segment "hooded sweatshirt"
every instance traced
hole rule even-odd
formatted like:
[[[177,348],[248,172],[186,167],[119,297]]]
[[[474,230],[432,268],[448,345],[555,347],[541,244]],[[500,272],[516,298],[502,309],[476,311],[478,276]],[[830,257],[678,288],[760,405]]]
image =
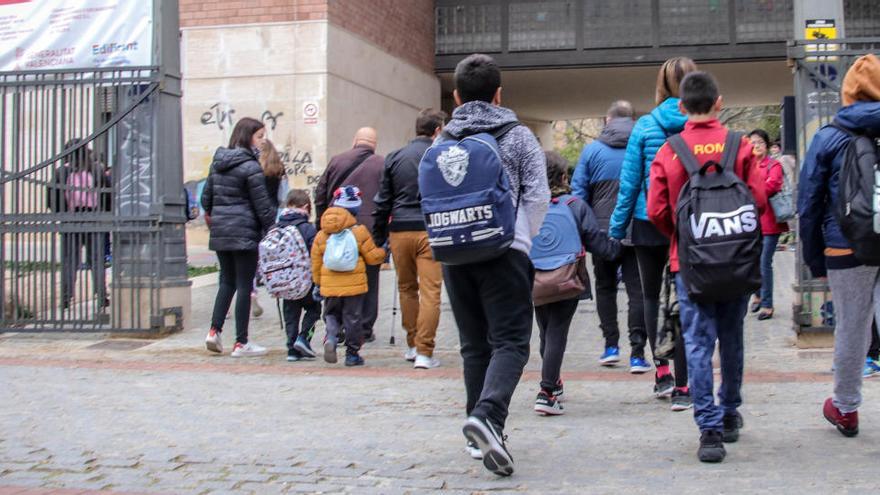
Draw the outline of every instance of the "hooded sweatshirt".
[[[684,128],[687,117],[678,110],[680,98],[670,97],[665,100],[650,113],[638,119],[628,142],[620,178],[620,188],[615,208],[610,221],[609,233],[613,238],[622,239],[626,236],[627,228],[633,218],[647,222],[646,194],[649,186],[650,167],[658,150],[665,142],[668,136],[681,132]]]
[[[368,293],[368,284],[366,270],[366,265],[379,265],[385,260],[385,250],[376,246],[369,231],[365,226],[358,224],[356,218],[346,209],[334,206],[327,209],[321,217],[321,229],[315,237],[311,253],[313,282],[319,286],[321,295],[325,297],[350,297]],[[350,228],[358,245],[359,257],[355,269],[350,272],[336,272],[326,268],[323,263],[323,258],[329,236],[342,231]]]
[[[597,139],[584,148],[577,163],[572,180],[572,194],[582,199],[592,207],[601,229],[607,231],[618,196],[620,175],[625,155],[625,150],[635,122],[630,118],[615,118],[608,122]]]
[[[798,184],[798,223],[803,250],[803,256],[814,277],[826,276],[828,269],[845,269],[859,266],[860,262],[854,256],[849,243],[842,233],[833,210],[838,198],[839,177],[846,149],[851,139],[850,135],[830,126],[824,126],[814,135],[802,167]],[[857,133],[880,136],[880,101],[868,102],[860,101],[840,109],[834,119],[840,125]],[[876,77],[880,78],[880,65]]]
[[[210,232],[209,249],[216,251],[256,250],[262,237],[274,223],[276,215],[276,209],[267,189],[265,177],[255,155],[252,150],[240,148],[230,149],[220,147],[215,153],[212,165],[202,193],[201,202],[203,208],[210,219]]]
[[[548,207],[550,195],[546,174],[546,165],[544,152],[533,133],[525,125],[520,125],[507,132],[499,141],[499,149],[502,163],[510,185],[512,200],[517,206],[515,238],[511,247],[528,255],[531,248],[532,238],[538,234]],[[512,110],[480,101],[470,101],[456,108],[449,123],[445,128],[445,132],[459,139],[471,135],[484,132],[491,132],[509,123],[517,121],[517,116]]]

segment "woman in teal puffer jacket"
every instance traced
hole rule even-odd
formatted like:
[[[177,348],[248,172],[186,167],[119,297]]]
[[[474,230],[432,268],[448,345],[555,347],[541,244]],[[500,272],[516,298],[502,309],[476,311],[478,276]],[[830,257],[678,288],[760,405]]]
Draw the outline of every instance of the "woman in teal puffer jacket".
[[[657,107],[637,120],[628,142],[621,174],[617,203],[611,218],[609,232],[611,237],[622,240],[626,238],[628,228],[632,229],[631,236],[638,262],[644,297],[645,323],[652,351],[656,344],[661,291],[664,268],[668,258],[669,240],[649,222],[646,209],[646,201],[650,166],[657,152],[668,137],[683,130],[687,118],[679,110],[679,84],[686,74],[698,69],[690,58],[677,57],[667,60],[662,66],[658,74],[655,96]],[[656,368],[654,393],[658,397],[672,397],[672,410],[685,410],[692,406],[687,386],[687,373],[683,342],[678,342],[675,359],[675,377],[670,371],[668,361],[654,358]],[[631,373],[641,373],[651,369],[643,360],[633,357],[631,361]]]

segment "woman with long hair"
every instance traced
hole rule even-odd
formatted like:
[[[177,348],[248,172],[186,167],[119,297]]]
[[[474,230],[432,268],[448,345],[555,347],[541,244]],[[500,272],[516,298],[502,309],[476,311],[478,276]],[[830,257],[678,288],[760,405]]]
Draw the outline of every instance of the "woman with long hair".
[[[279,215],[289,189],[284,167],[281,157],[274,145],[270,140],[266,139],[261,146],[259,156],[259,162],[264,174],[269,197]],[[252,292],[251,293],[251,303],[252,313],[255,318],[261,317],[264,311],[258,300],[258,293],[257,288],[260,284],[260,276],[258,267],[258,272],[255,278]]]
[[[763,248],[761,258],[761,269],[762,285],[759,293],[752,296],[751,312],[758,312],[758,320],[766,320],[772,318],[774,313],[773,300],[773,259],[781,233],[788,232],[789,228],[787,224],[778,222],[772,208],[767,207],[761,215],[761,225],[763,236]],[[780,192],[784,184],[784,173],[782,164],[769,156],[770,139],[766,131],[759,129],[755,129],[748,135],[753,147],[753,152],[759,164],[758,171],[764,179],[765,189],[768,198]]]
[[[217,148],[201,199],[210,231],[209,248],[216,252],[220,265],[219,289],[216,296],[210,330],[205,340],[208,351],[222,353],[222,328],[233,297],[237,293],[235,309],[236,339],[231,355],[235,357],[259,356],[266,354],[266,349],[248,340],[248,329],[252,287],[257,268],[259,242],[275,221],[276,207],[267,190],[265,177],[258,157],[265,141],[265,128],[263,122],[250,118],[243,118],[235,126],[227,148]]]
[[[644,298],[645,324],[652,352],[655,348],[657,337],[661,287],[668,258],[669,240],[648,221],[646,202],[650,167],[655,155],[668,137],[683,130],[687,118],[679,109],[679,86],[682,79],[689,73],[697,70],[696,64],[689,58],[675,57],[664,62],[658,73],[655,89],[655,102],[657,106],[648,114],[638,119],[629,139],[621,172],[617,203],[611,218],[609,232],[611,237],[621,240],[627,238],[627,230],[631,228],[631,237],[638,263]],[[674,376],[670,370],[668,361],[655,358],[653,363],[656,367],[654,393],[658,398],[672,397],[672,411],[688,410],[692,405],[688,386],[687,369],[683,343],[678,339],[674,362]],[[633,357],[631,361],[631,373],[643,373],[652,368],[643,360]]]

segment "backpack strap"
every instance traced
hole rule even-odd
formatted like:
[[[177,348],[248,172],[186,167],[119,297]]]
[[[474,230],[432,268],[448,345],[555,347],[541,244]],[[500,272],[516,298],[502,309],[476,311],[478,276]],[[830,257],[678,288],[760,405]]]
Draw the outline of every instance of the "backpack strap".
[[[683,139],[680,134],[676,134],[667,138],[667,143],[672,147],[673,151],[677,154],[680,161],[690,176],[698,174],[703,166],[698,161],[696,157]]]
[[[727,134],[724,150],[720,163],[722,169],[733,172],[735,168],[735,165],[743,135],[742,133],[730,130]]]

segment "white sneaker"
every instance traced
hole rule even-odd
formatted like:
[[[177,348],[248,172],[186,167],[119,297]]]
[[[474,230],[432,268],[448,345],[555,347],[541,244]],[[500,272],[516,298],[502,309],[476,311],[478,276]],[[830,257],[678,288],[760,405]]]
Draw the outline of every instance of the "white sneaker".
[[[258,299],[256,294],[252,294],[251,296],[252,314],[254,318],[259,318],[263,315],[264,311],[261,305],[259,304]]]
[[[221,334],[215,328],[211,328],[205,340],[206,347],[209,351],[217,353],[223,353]]]
[[[440,366],[440,362],[436,358],[423,355],[416,355],[414,366],[415,369],[429,369],[436,368]]]
[[[415,347],[410,347],[406,352],[404,356],[404,359],[411,362],[415,361],[417,356],[417,348]]]
[[[234,346],[231,355],[233,357],[253,357],[262,356],[267,354],[267,349],[251,342],[243,345],[237,342]]]

